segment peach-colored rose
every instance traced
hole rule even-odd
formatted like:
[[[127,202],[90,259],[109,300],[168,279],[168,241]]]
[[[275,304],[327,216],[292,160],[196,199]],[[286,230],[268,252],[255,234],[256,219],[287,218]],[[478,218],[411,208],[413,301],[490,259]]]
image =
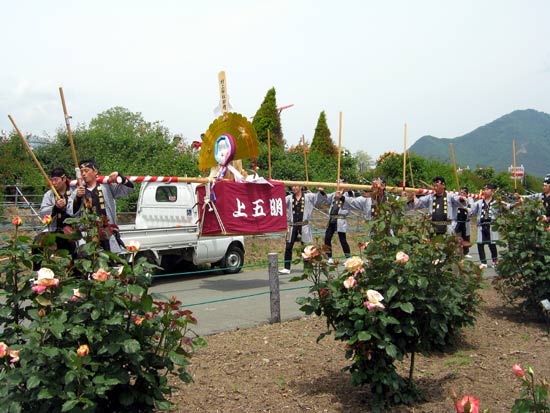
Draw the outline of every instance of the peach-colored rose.
[[[60,285],[59,284],[59,280],[55,278],[55,275],[51,269],[47,268],[42,268],[37,271],[38,278],[34,281],[34,285],[32,288],[32,290],[39,294],[41,294],[48,288]]]
[[[89,354],[89,346],[86,344],[82,344],[84,345],[79,346],[77,350],[77,355],[81,357],[83,357]]]
[[[45,286],[37,285],[33,285],[35,286],[31,287],[32,291],[40,295],[48,288]]]
[[[17,227],[22,225],[23,221],[22,220],[19,216],[17,216],[12,219],[12,224]]]
[[[367,300],[362,304],[370,310],[372,310],[376,308],[384,309],[386,307],[380,302],[384,300],[384,298],[378,291],[374,290],[368,290],[366,296]]]
[[[366,241],[362,242],[359,242],[358,245],[360,247],[361,251],[364,251],[367,247],[371,241]]]
[[[365,271],[363,267],[364,263],[364,262],[361,258],[357,256],[353,256],[353,257],[347,259],[344,264],[345,269],[350,273],[356,275]]]
[[[525,371],[522,367],[521,364],[515,364],[512,366],[513,374],[514,374],[519,377],[523,378],[525,375]]]
[[[42,307],[38,312],[38,316],[40,317],[44,317],[45,315],[45,311]]]
[[[479,413],[479,400],[471,396],[464,396],[461,400],[456,403],[455,406],[457,413]]]
[[[141,325],[142,323],[145,319],[145,317],[136,317],[135,322],[136,325]]]
[[[18,362],[20,358],[19,357],[20,350],[10,350],[9,352],[10,358],[10,363],[14,363]]]
[[[403,264],[409,261],[409,255],[401,251],[396,254],[396,259],[395,259],[397,263]]]
[[[316,246],[312,245],[309,245],[304,248],[304,250],[302,254],[302,258],[305,260],[310,260],[320,255],[320,251]]]
[[[354,276],[349,276],[343,283],[344,287],[347,289],[349,289],[354,287],[357,285],[357,281]]]
[[[0,342],[0,358],[2,358],[8,355],[9,353],[9,349],[8,345],[3,342]]]
[[[134,240],[130,241],[129,240],[126,244],[126,250],[132,253],[138,252],[141,246],[141,245],[140,241]]]
[[[52,221],[52,217],[49,215],[44,215],[41,219],[42,223],[45,225],[50,225]]]
[[[103,282],[104,282],[109,278],[110,274],[110,273],[101,268],[99,270],[92,274],[92,278],[98,281]]]

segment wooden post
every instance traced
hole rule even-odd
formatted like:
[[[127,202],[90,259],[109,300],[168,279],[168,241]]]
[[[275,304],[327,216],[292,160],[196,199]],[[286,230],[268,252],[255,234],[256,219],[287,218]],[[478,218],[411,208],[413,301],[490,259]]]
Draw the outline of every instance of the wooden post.
[[[460,187],[458,174],[456,162],[453,148],[452,143],[450,143],[450,148],[451,156],[453,164],[454,171],[456,182],[457,187],[457,191],[460,191]]]
[[[37,166],[57,199],[61,199],[57,191],[40,163],[36,157],[32,149],[15,123],[11,115],[7,115],[9,119],[13,125],[18,135],[22,141],[24,146]]]
[[[517,182],[516,163],[516,155],[515,140],[513,140],[513,159],[514,177],[514,189],[516,193],[517,191]]]
[[[407,125],[405,122],[404,127],[404,143],[403,162],[403,175],[402,173],[403,178],[402,187],[405,188],[406,186],[406,163],[407,143],[406,144],[407,137]]]
[[[412,161],[410,155],[409,158],[409,169],[411,180],[411,187],[413,188],[415,187],[413,174],[412,165]]]
[[[59,87],[59,91],[62,103],[62,106],[64,114],[65,122],[68,134],[68,137],[71,149],[74,165],[76,179],[81,182],[81,173],[77,157],[71,128],[70,123],[70,117],[68,114],[65,101],[62,87]]]
[[[342,138],[342,112],[340,112],[339,115],[339,135],[338,152],[337,173],[337,191],[339,191],[340,187],[340,183],[341,163],[341,158]]]
[[[280,290],[279,286],[278,265],[278,257],[277,253],[269,253],[268,256],[269,267],[268,268],[269,274],[270,296],[270,324],[281,322],[280,302]]]
[[[268,128],[267,135],[267,141],[268,159],[268,175],[269,179],[272,179],[272,175],[271,158],[271,154],[270,135],[270,131]]]
[[[302,141],[304,157],[305,171],[306,177],[306,181],[309,181],[308,170],[307,151],[305,139],[303,134],[302,136]]]

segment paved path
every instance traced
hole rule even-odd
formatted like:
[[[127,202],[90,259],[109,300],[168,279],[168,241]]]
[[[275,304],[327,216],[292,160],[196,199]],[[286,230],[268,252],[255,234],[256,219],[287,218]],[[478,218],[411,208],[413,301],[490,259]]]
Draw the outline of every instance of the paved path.
[[[158,278],[153,282],[152,292],[164,294],[168,296],[175,296],[192,311],[198,320],[198,325],[192,328],[200,335],[205,335],[242,328],[248,328],[269,322],[271,318],[268,267],[263,269],[247,270],[237,274],[228,275],[217,273],[191,274],[187,275]],[[300,310],[295,298],[307,296],[309,281],[289,282],[291,278],[302,274],[302,265],[295,266],[290,275],[279,275],[281,320],[297,319],[305,314]],[[470,253],[474,262],[480,263],[475,244]],[[484,278],[495,276],[494,270],[489,268],[484,271]]]

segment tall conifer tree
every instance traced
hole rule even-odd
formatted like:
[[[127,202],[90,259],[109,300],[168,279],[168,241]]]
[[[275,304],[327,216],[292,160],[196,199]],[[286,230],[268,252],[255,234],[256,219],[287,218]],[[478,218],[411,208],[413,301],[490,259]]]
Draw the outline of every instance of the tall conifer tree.
[[[323,110],[319,117],[311,145],[311,151],[320,153],[324,155],[331,156],[337,155],[338,151],[336,147],[331,138],[331,133],[329,129],[327,124],[325,112]]]
[[[260,107],[256,113],[252,122],[257,134],[259,141],[263,143],[267,143],[267,131],[270,130],[271,140],[271,144],[275,146],[284,147],[284,142],[280,119],[280,114],[277,110],[275,87],[268,90],[268,91]]]

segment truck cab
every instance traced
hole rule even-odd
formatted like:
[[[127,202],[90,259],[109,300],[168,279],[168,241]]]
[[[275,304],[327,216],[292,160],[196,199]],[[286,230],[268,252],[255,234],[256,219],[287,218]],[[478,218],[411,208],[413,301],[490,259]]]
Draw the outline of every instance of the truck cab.
[[[244,238],[240,236],[200,236],[198,205],[196,197],[196,188],[199,184],[182,182],[145,182],[141,186],[134,225],[120,225],[121,238],[125,242],[132,240],[137,240],[141,242],[140,252],[152,262],[164,268],[175,267],[179,264],[190,263],[196,265],[209,264],[220,267],[224,273],[236,273],[240,271],[244,262]]]

